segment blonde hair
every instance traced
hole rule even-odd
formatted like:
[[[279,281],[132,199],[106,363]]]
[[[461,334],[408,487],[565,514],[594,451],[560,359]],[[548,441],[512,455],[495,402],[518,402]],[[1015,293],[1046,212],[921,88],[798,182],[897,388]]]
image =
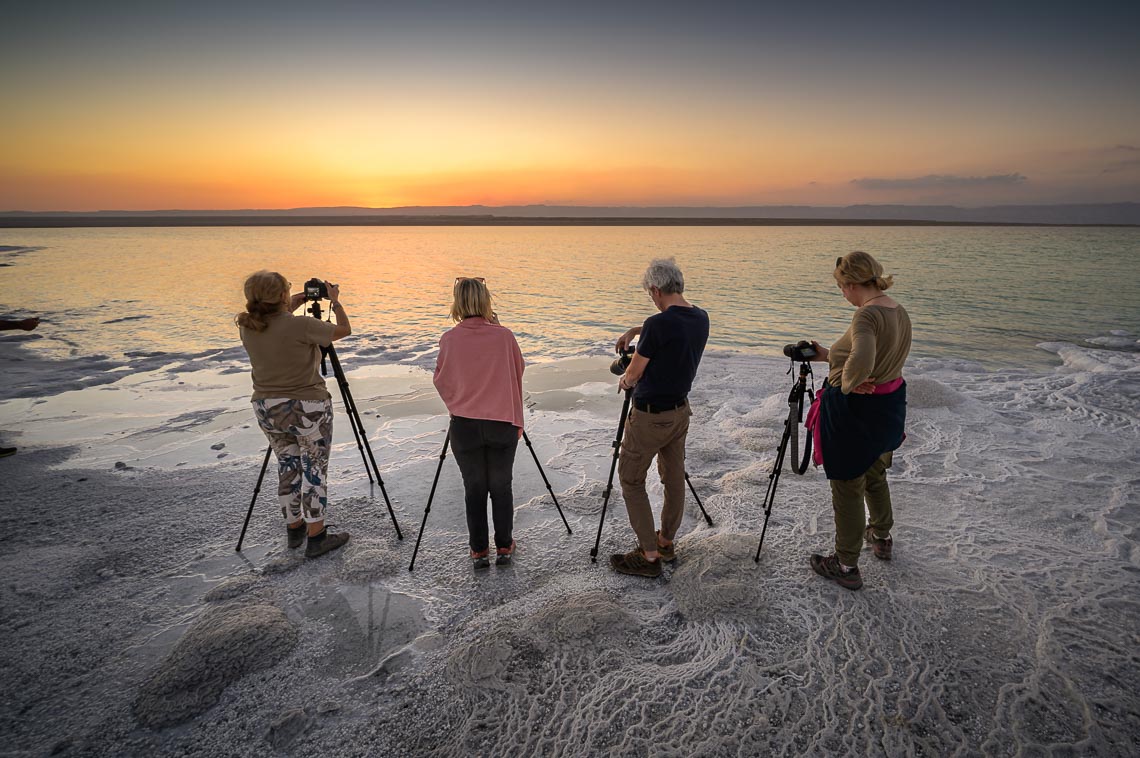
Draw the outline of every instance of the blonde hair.
[[[884,275],[884,268],[875,258],[866,252],[854,251],[839,259],[833,276],[841,284],[863,284],[875,287],[880,290],[888,290],[893,284],[893,275]]]
[[[450,312],[450,317],[454,322],[459,322],[469,317],[481,316],[489,321],[493,319],[492,297],[484,282],[473,278],[461,278],[455,282],[453,290],[453,301]]]
[[[280,273],[263,270],[249,275],[244,283],[244,293],[246,300],[245,311],[236,315],[234,321],[239,327],[258,332],[264,331],[268,325],[268,317],[281,311],[284,307],[283,302],[289,291],[289,282]]]

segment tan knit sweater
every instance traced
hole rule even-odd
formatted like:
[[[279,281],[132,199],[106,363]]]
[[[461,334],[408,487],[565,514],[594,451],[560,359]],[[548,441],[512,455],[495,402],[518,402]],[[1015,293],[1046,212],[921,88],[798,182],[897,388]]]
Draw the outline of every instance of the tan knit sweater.
[[[857,308],[848,331],[831,346],[828,357],[829,367],[829,385],[841,388],[844,394],[850,393],[853,388],[873,377],[876,384],[882,384],[899,378],[910,349],[912,337],[909,315],[902,306],[891,308],[875,305]]]

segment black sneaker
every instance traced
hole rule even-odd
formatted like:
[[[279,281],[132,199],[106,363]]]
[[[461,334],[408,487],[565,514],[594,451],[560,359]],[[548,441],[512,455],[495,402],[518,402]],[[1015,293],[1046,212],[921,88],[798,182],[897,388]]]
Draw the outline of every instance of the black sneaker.
[[[337,549],[346,544],[349,540],[350,536],[348,532],[335,533],[331,533],[325,528],[317,535],[308,537],[308,543],[306,547],[305,554],[305,558],[315,558]]]
[[[510,566],[515,548],[515,541],[513,540],[508,548],[496,548],[497,557],[495,562],[496,566]]]
[[[470,556],[473,562],[473,568],[477,570],[487,569],[490,565],[489,556],[489,548],[481,551],[471,551]]]
[[[893,545],[893,538],[889,535],[885,538],[879,538],[875,535],[872,527],[868,526],[865,531],[865,542],[872,547],[874,556],[882,560],[891,560]]]
[[[631,575],[643,576],[653,578],[661,576],[662,572],[662,560],[650,561],[646,559],[643,549],[639,546],[629,553],[621,554],[612,554],[610,560],[611,568],[620,573]]]
[[[834,581],[841,586],[850,590],[859,590],[863,584],[858,568],[854,567],[845,571],[836,555],[823,556],[818,554],[812,554],[810,558],[811,565],[817,574]]]
[[[295,527],[287,525],[287,545],[289,549],[294,549],[298,548],[304,543],[307,532],[307,525],[303,520],[299,526]]]

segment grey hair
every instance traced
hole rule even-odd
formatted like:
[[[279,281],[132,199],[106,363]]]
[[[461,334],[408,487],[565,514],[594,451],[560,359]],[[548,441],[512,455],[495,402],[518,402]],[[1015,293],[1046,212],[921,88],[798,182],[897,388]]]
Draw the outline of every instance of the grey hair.
[[[652,287],[658,288],[662,294],[680,294],[684,292],[684,277],[674,257],[653,259],[642,277],[642,288],[648,291]]]

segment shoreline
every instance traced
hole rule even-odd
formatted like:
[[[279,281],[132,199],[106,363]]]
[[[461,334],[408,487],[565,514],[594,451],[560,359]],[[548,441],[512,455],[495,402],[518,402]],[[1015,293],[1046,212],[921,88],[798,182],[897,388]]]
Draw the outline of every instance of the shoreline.
[[[501,216],[160,216],[37,216],[0,215],[0,229],[49,228],[119,228],[236,227],[405,226],[465,226],[488,227],[498,226],[575,227],[585,226],[708,227],[788,226],[857,227],[991,227],[1090,228],[1140,228],[1140,224],[1110,223],[1063,223],[1017,222],[857,219],[749,218],[733,217],[711,218],[661,217],[523,217]]]

